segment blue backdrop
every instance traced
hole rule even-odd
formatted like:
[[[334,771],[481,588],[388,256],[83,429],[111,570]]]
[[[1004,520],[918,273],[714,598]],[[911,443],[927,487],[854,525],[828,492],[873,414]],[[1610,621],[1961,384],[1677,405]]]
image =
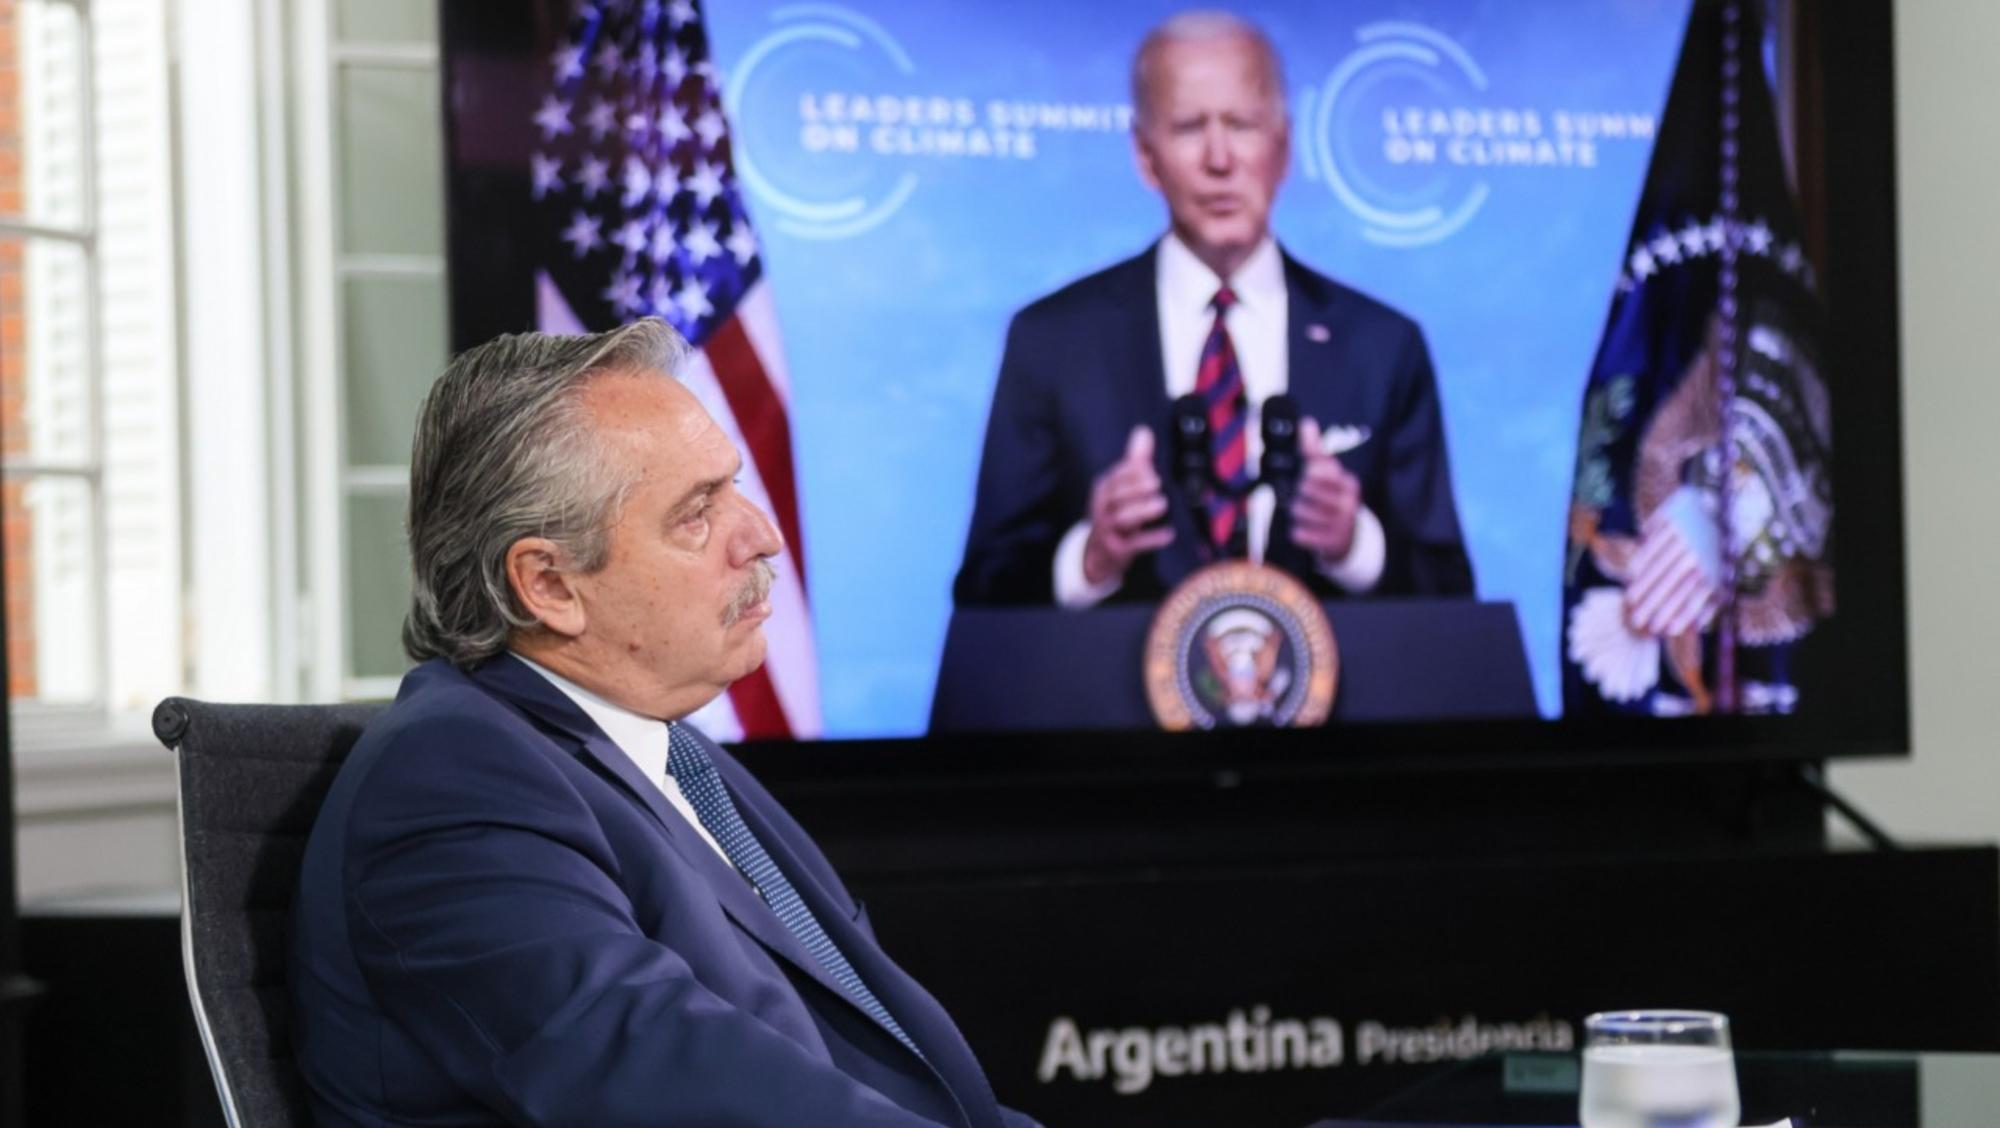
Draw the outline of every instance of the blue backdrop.
[[[827,736],[913,736],[924,729],[1006,321],[1018,307],[1076,277],[1139,251],[1164,230],[1165,208],[1136,177],[1129,138],[1129,59],[1145,29],[1175,9],[1163,4],[1022,2],[971,7],[902,0],[833,4],[733,0],[709,6],[713,48],[786,342]],[[1424,326],[1437,365],[1461,517],[1483,597],[1516,603],[1543,714],[1558,715],[1561,566],[1582,386],[1593,357],[1685,23],[1689,0],[1394,0],[1243,6],[1284,54],[1292,118],[1292,164],[1273,216],[1276,235],[1301,260],[1406,311]]]

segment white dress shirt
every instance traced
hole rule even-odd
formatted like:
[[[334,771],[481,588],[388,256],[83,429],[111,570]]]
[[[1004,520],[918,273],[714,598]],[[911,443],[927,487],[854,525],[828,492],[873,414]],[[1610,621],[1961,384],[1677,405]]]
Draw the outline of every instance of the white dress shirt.
[[[669,755],[669,734],[666,722],[639,714],[609,701],[515,652],[514,656],[545,678],[578,705],[598,726],[618,749],[637,766],[642,776],[651,782],[719,857],[729,863],[727,854],[705,828],[677,782],[667,771]]]
[[[1250,409],[1245,431],[1248,464],[1254,475],[1262,457],[1261,407],[1270,397],[1287,392],[1289,367],[1289,304],[1282,257],[1273,239],[1267,235],[1228,283],[1237,300],[1224,317]],[[1165,389],[1170,400],[1194,392],[1201,355],[1215,319],[1211,303],[1224,282],[1171,231],[1161,240],[1156,255],[1156,290]],[[1053,581],[1057,604],[1069,608],[1092,607],[1122,586],[1122,575],[1091,585],[1084,576],[1083,552],[1091,527],[1087,514],[1066,533],[1055,554]],[[1348,591],[1366,592],[1379,581],[1385,562],[1385,541],[1379,519],[1364,506],[1358,511],[1353,543],[1346,558],[1331,564],[1318,560],[1319,571]],[[1248,497],[1245,517],[1249,559],[1264,560],[1275,501],[1269,486],[1257,486]]]

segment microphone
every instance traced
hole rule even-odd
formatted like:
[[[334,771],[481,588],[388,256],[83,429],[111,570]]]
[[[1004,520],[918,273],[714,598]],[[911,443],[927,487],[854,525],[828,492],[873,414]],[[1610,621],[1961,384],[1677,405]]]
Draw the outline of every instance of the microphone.
[[[1209,541],[1208,493],[1213,482],[1210,425],[1206,403],[1200,395],[1191,393],[1180,397],[1173,402],[1170,421],[1170,470],[1191,512],[1194,526],[1200,533],[1204,560],[1213,557],[1214,547]]]
[[[1288,394],[1278,394],[1267,399],[1262,406],[1261,419],[1262,451],[1260,470],[1260,481],[1273,487],[1277,502],[1281,507],[1288,506],[1294,496],[1303,465],[1299,439],[1300,411],[1296,400]]]
[[[1206,403],[1200,395],[1191,393],[1177,398],[1172,405],[1170,427],[1171,434],[1170,467],[1175,480],[1190,502],[1198,511],[1205,508],[1206,495],[1212,483],[1212,457],[1210,427]]]

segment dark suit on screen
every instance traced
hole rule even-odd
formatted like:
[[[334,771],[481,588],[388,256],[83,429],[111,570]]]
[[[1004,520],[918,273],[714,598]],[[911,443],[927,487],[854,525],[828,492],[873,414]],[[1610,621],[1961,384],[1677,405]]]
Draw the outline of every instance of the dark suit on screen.
[[[307,847],[295,916],[292,980],[298,1058],[321,1125],[776,1125],[999,1128],[1032,1122],[999,1108],[973,1054],[940,1006],[882,952],[862,911],[805,833],[735,760],[702,738],[742,816],[851,963],[922,1052],[916,1055],[865,1013],[755,893],[569,697],[522,662],[503,654],[468,675],[437,659],[408,674],[395,704],[366,731],[333,786]]]
[[[1163,550],[1134,560],[1113,600],[1156,600],[1201,564],[1200,541],[1190,510],[1170,474],[1166,428],[1171,409],[1162,371],[1155,247],[1038,300],[1018,313],[1010,326],[989,419],[965,557],[953,588],[957,605],[1052,603],[1053,556],[1064,534],[1087,513],[1093,479],[1120,458],[1132,428],[1145,423],[1159,436],[1154,459],[1170,500],[1175,540]],[[1286,257],[1284,263],[1288,308],[1288,390],[1304,414],[1327,426],[1367,427],[1371,437],[1338,457],[1360,483],[1364,502],[1383,525],[1386,550],[1382,575],[1369,595],[1464,595],[1473,592],[1471,567],[1461,539],[1431,361],[1419,327],[1401,314]],[[1282,506],[1274,516],[1266,560],[1302,578],[1325,599],[1346,594],[1317,570],[1308,551],[1292,544]]]

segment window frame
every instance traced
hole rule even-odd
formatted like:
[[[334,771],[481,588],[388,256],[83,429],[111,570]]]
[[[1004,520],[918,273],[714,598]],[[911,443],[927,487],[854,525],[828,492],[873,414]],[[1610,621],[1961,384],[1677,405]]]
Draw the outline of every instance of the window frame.
[[[0,479],[12,484],[65,479],[84,483],[89,533],[90,689],[83,703],[52,704],[24,700],[16,740],[47,733],[57,738],[102,727],[110,696],[110,621],[108,516],[105,495],[106,449],[102,288],[97,162],[96,22],[86,0],[20,0],[15,9],[17,20],[33,5],[42,10],[60,6],[72,12],[78,49],[75,56],[78,214],[75,224],[45,224],[22,214],[0,213],[0,240],[18,241],[23,253],[24,289],[28,267],[25,253],[39,245],[73,246],[81,256],[79,307],[84,415],[84,452],[74,462],[8,454],[0,457]],[[24,38],[17,22],[17,50]]]

